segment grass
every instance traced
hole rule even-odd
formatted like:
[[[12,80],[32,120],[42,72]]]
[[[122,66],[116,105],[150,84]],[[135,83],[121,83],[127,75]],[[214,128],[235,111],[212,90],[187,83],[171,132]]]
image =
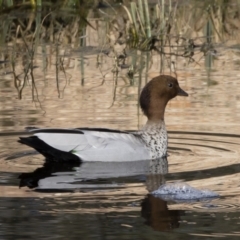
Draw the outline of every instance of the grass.
[[[64,75],[67,83],[67,74],[65,70],[64,56],[60,55],[60,50],[69,47],[77,49],[86,45],[86,29],[91,28],[96,33],[103,33],[99,39],[99,48],[108,48],[113,55],[112,71],[117,73],[127,58],[128,58],[128,76],[132,80],[136,72],[149,69],[151,64],[151,56],[152,52],[159,54],[161,59],[159,68],[161,72],[167,65],[172,72],[176,70],[170,66],[176,66],[178,58],[185,58],[190,63],[198,64],[203,57],[207,68],[212,68],[216,44],[232,37],[238,36],[240,9],[240,0],[232,1],[216,0],[192,1],[187,5],[171,0],[159,0],[157,4],[149,5],[147,0],[126,1],[119,7],[114,7],[115,1],[104,1],[108,7],[104,8],[93,8],[95,1],[66,0],[62,1],[20,0],[16,1],[8,0],[1,0],[0,5],[0,47],[7,49],[2,56],[3,61],[9,61],[14,75],[14,82],[20,99],[25,88],[31,81],[33,100],[37,99],[37,90],[34,78],[34,63],[38,49],[42,49],[48,45],[53,45],[51,54],[55,56],[56,74],[56,85],[59,97],[63,96],[58,79],[60,74]],[[22,73],[17,73],[16,66],[23,56],[18,55],[20,51],[27,60],[22,62]],[[85,63],[81,59],[81,84],[85,84]],[[110,44],[109,37],[114,28],[115,40]],[[120,45],[123,49],[121,55],[115,50],[116,45]],[[46,56],[42,54],[46,68],[48,63]],[[103,22],[102,27],[97,24],[93,26],[94,18],[97,23]],[[92,21],[88,20],[91,13]],[[8,46],[12,47],[8,52]],[[98,55],[96,59],[102,59]],[[102,50],[102,55],[106,55]]]
[[[153,41],[156,37],[163,36],[166,29],[165,25],[166,21],[165,5],[165,1],[162,0],[162,5],[158,4],[153,7],[150,12],[149,6],[147,0],[138,0],[137,3],[131,2],[129,8],[123,5],[123,7],[127,14],[129,22],[129,26],[127,30],[129,34],[129,41],[130,46],[143,50],[151,50],[151,46]],[[171,8],[169,7],[167,15],[170,15]]]
[[[13,74],[14,85],[18,93],[19,100],[21,99],[25,88],[28,86],[32,88],[32,98],[34,102],[39,102],[38,97],[38,93],[35,81],[35,77],[34,73],[35,69],[35,64],[37,51],[47,44],[54,44],[55,47],[51,54],[55,55],[56,77],[56,85],[59,97],[61,98],[62,94],[59,85],[59,75],[63,74],[67,80],[66,74],[64,68],[64,57],[60,54],[59,49],[63,46],[71,45],[75,47],[80,47],[83,41],[76,41],[76,39],[80,39],[85,31],[87,25],[91,26],[87,19],[89,8],[82,9],[69,7],[75,5],[74,1],[62,1],[50,7],[49,2],[33,1],[21,3],[20,1],[2,1],[0,17],[1,24],[0,25],[0,44],[1,48],[5,47],[4,53],[1,54],[4,61],[8,61]],[[21,57],[25,59],[22,67],[22,71],[17,70],[17,66],[21,62]],[[11,13],[11,18],[6,17]],[[41,7],[41,11],[38,11],[39,7]],[[46,64],[47,68],[47,61],[43,60]]]

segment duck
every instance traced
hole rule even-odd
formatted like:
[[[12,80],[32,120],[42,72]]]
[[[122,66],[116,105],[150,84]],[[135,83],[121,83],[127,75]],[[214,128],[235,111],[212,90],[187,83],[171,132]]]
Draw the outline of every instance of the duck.
[[[32,127],[26,129],[33,135],[28,137],[20,137],[18,142],[33,148],[45,157],[46,161],[59,162],[121,162],[158,159],[167,156],[168,137],[164,119],[165,110],[168,102],[177,96],[189,96],[180,86],[177,79],[169,75],[160,75],[150,80],[143,88],[140,95],[139,103],[143,113],[147,118],[147,121],[143,128],[137,131],[122,131],[113,129],[99,128],[79,128],[61,129],[53,128],[43,129]]]

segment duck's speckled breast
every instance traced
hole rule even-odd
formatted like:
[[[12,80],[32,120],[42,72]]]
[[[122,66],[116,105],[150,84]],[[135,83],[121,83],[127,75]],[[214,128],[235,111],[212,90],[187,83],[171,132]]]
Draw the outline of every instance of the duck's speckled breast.
[[[140,133],[141,137],[145,143],[150,153],[152,159],[160,158],[166,156],[167,154],[168,138],[166,129],[164,121],[160,121],[159,123],[147,123],[141,131]]]

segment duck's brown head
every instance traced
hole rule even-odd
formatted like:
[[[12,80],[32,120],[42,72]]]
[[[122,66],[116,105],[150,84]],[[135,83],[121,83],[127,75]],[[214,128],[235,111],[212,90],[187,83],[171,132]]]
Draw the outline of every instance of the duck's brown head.
[[[188,94],[180,88],[177,79],[171,76],[165,75],[161,75],[154,78],[146,84],[146,85],[143,89],[140,96],[140,105],[144,113],[148,118],[149,121],[156,121],[163,120],[164,118],[164,114],[166,106],[168,102],[168,101],[177,96],[188,96]]]

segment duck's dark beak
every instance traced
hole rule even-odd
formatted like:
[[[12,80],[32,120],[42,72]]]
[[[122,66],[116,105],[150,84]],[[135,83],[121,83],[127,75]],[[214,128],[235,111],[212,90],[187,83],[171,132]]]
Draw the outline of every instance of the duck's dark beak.
[[[181,96],[188,96],[188,93],[187,93],[179,87],[178,90],[178,94],[176,95]]]

